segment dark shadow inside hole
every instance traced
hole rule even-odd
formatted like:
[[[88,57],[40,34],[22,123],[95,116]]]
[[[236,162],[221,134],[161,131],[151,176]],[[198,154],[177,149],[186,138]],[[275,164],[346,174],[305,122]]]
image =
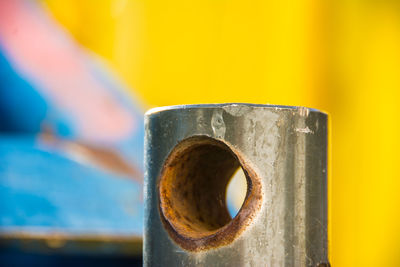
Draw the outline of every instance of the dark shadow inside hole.
[[[189,141],[174,150],[167,162],[160,181],[160,207],[164,216],[175,230],[182,235],[194,238],[198,238],[209,235],[213,233],[230,222],[232,218],[228,210],[226,198],[228,184],[235,172],[239,169],[241,170],[239,161],[233,152],[223,143],[212,139],[208,138],[206,139],[197,139],[192,142]]]

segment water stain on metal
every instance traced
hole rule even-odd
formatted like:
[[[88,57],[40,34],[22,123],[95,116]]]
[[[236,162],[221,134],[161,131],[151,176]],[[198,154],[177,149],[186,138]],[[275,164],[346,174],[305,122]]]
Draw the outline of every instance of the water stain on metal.
[[[298,107],[298,111],[301,116],[308,117],[308,116],[310,112],[309,108],[303,107]]]
[[[215,110],[213,113],[211,121],[211,125],[213,130],[213,132],[216,138],[224,138],[226,130],[226,128],[225,123],[223,118],[223,114],[222,110]]]
[[[260,209],[262,197],[261,183],[255,172],[243,159],[240,153],[221,141],[205,136],[195,136],[181,141],[173,150],[167,158],[163,166],[158,186],[159,194],[159,208],[161,219],[165,228],[173,240],[184,249],[191,251],[200,251],[227,245],[235,240],[251,222],[256,213]],[[226,205],[226,189],[230,179],[240,165],[246,175],[247,183],[247,193],[241,209],[233,219],[229,215]]]
[[[294,129],[297,131],[295,132],[304,133],[309,133],[313,134],[315,132],[313,131],[308,127],[304,127],[306,128],[298,128]]]

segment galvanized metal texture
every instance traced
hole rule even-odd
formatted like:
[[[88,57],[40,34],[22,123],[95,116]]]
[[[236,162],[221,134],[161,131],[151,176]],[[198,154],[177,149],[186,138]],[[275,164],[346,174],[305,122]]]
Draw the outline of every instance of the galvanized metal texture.
[[[241,104],[218,104],[214,105],[193,105],[158,108],[148,111],[145,116],[145,201],[144,266],[328,266],[327,229],[327,114],[314,109],[299,107]],[[226,207],[226,187],[233,173],[239,167],[243,168],[247,181],[247,193],[241,209],[235,217],[231,218]]]

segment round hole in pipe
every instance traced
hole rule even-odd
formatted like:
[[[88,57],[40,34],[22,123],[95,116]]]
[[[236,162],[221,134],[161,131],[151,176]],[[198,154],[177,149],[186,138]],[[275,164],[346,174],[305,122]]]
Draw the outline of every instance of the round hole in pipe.
[[[185,249],[196,251],[220,246],[232,242],[250,222],[261,203],[261,193],[260,184],[254,171],[247,165],[240,154],[223,142],[209,137],[197,136],[182,140],[171,152],[164,164],[159,182],[159,205],[161,218],[165,227],[173,240]],[[234,219],[230,214],[227,207],[226,194],[229,181],[235,172],[241,168],[246,178],[247,188],[242,206]]]

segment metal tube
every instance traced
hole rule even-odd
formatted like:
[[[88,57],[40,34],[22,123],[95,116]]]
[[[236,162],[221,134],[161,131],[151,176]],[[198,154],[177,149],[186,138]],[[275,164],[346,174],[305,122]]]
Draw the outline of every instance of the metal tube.
[[[148,111],[145,116],[145,193],[144,266],[320,266],[329,266],[327,252],[327,114],[314,109],[299,107],[241,104],[218,104],[214,105],[193,105],[158,108]],[[227,211],[225,197],[227,184],[238,166],[243,169],[247,180],[247,193],[241,209],[232,219]]]

